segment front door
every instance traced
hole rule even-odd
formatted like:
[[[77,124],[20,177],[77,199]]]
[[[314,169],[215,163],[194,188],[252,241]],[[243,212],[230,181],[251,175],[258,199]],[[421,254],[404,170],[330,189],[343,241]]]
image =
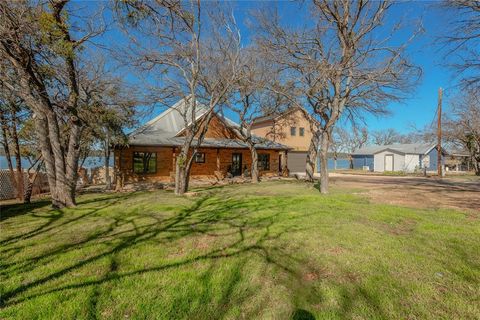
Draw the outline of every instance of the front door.
[[[242,174],[242,154],[240,153],[233,153],[232,156],[232,161],[231,172],[233,176],[237,176]]]
[[[391,154],[387,154],[389,155],[385,155],[385,171],[393,171],[394,169],[394,156]]]

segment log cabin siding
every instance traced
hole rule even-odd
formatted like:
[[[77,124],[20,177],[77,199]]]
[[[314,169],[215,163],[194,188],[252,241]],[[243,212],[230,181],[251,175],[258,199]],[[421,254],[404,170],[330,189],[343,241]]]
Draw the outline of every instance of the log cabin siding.
[[[154,146],[132,146],[125,148],[114,150],[115,172],[121,175],[123,183],[144,181],[153,182],[173,182],[174,178],[175,164],[174,152],[176,156],[180,150],[180,147]],[[197,163],[193,162],[190,174],[192,179],[200,179],[215,178],[218,166],[217,161],[217,153],[219,158],[220,172],[224,177],[232,161],[232,153],[242,153],[242,170],[247,165],[247,170],[251,170],[251,157],[249,149],[221,148],[200,148],[198,152],[205,153],[205,163]],[[156,173],[141,174],[134,173],[133,168],[133,156],[134,152],[156,152]],[[273,176],[278,175],[278,171],[279,165],[278,161],[279,157],[279,150],[257,150],[258,154],[270,154],[270,166],[269,170],[260,170],[260,176]]]

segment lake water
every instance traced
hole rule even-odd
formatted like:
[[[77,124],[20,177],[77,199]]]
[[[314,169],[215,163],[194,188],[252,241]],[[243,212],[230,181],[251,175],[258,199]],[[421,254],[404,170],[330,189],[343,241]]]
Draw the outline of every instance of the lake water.
[[[350,163],[349,159],[337,159],[337,164],[336,168],[339,169],[349,169],[350,167]],[[328,169],[330,170],[334,170],[335,168],[335,166],[334,159],[328,159]],[[318,160],[317,164],[318,169],[320,169],[320,160]]]
[[[104,157],[87,157],[83,165],[83,167],[87,168],[92,168],[102,166],[104,165]],[[1,155],[0,156],[0,169],[8,169],[8,164],[5,156]],[[23,169],[27,169],[30,167],[30,163],[27,158],[22,158],[22,167]],[[113,157],[114,156],[110,157],[110,166],[113,167],[113,163],[114,161]],[[12,161],[14,168],[16,164],[15,158],[12,157]]]
[[[97,167],[104,166],[104,157],[87,157],[83,165],[86,169]],[[348,159],[337,159],[337,169],[349,169],[350,163]],[[0,169],[8,169],[7,161],[5,156],[0,156]],[[28,159],[22,157],[22,167],[27,170],[30,166]],[[334,165],[334,159],[328,159],[328,170],[334,170],[335,166]],[[110,158],[110,166],[113,167],[114,160],[112,155]],[[14,168],[16,163],[14,158],[12,158]],[[318,168],[320,168],[320,161],[318,161]]]

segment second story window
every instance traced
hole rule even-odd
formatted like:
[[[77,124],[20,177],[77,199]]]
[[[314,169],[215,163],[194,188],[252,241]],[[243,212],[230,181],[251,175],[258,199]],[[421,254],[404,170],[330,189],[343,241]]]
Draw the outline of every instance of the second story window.
[[[300,136],[304,136],[305,132],[305,130],[302,126],[300,129],[299,127],[299,134]]]
[[[290,130],[291,136],[296,136],[296,127],[291,127]]]

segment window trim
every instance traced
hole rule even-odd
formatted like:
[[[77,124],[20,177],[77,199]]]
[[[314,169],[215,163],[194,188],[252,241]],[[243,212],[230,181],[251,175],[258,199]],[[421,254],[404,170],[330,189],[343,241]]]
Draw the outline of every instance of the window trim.
[[[290,127],[290,135],[292,136],[296,136],[296,131],[297,127]]]
[[[156,174],[157,172],[157,152],[139,151],[133,151],[132,156],[132,169],[134,174],[143,175]],[[138,153],[148,153],[155,154],[155,162],[154,171],[152,172],[148,172],[141,171],[143,172],[136,172],[135,169],[135,154]]]
[[[258,156],[258,167],[259,171],[270,171],[270,154],[268,153],[259,153]],[[266,168],[262,165],[263,166],[259,165],[264,163],[265,162],[260,160],[261,156],[265,156],[267,157],[267,161],[265,163],[267,164],[267,168]]]
[[[305,137],[305,128],[304,127],[300,127],[299,130],[299,136],[303,137],[304,135]]]
[[[205,152],[197,152],[195,156],[195,163],[197,163],[202,164],[206,162],[206,156]],[[197,156],[199,155],[203,155],[203,161],[197,161]]]

